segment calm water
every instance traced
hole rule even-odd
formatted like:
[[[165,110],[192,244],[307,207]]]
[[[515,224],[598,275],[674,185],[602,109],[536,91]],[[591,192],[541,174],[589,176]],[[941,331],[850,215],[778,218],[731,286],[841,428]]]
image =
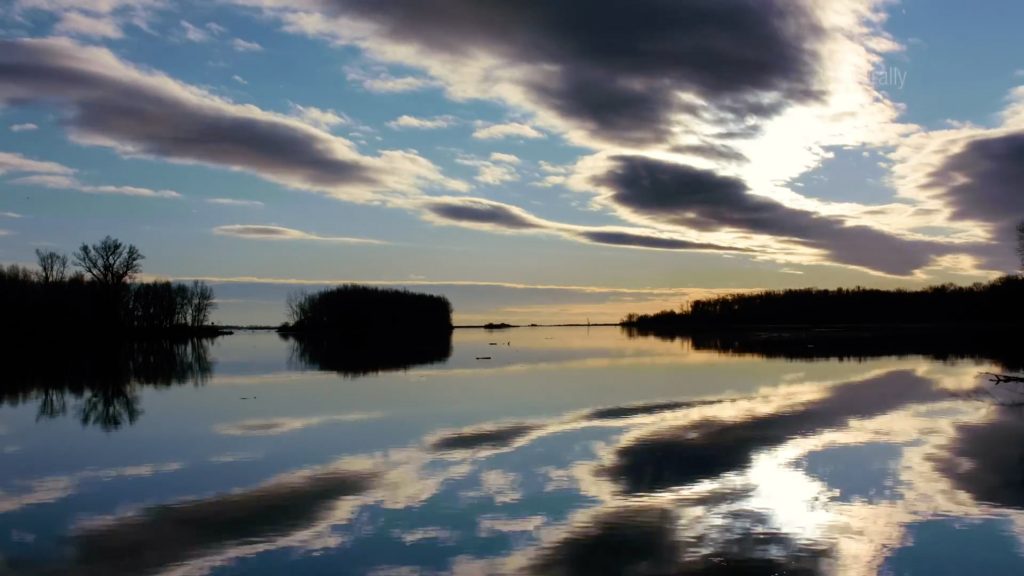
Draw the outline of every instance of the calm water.
[[[0,415],[0,574],[215,574],[834,574],[851,575],[1024,574],[1024,410],[1013,405],[1024,397],[1012,384],[992,385],[979,373],[999,368],[979,359],[937,361],[923,356],[879,357],[853,361],[807,358],[796,360],[698,349],[687,340],[629,339],[615,327],[456,332],[452,342],[401,354],[341,354],[327,347],[289,342],[267,333],[239,334],[200,345],[144,345],[115,351],[59,350],[40,358],[22,354],[9,356]]]

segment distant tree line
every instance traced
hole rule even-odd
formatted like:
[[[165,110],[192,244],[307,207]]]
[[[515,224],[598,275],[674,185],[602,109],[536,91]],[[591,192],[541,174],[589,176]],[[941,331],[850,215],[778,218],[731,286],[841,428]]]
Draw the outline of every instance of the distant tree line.
[[[208,330],[209,316],[216,306],[213,290],[203,282],[173,283],[165,281],[135,282],[136,277],[142,270],[141,261],[145,258],[136,247],[108,236],[96,244],[83,244],[71,257],[51,250],[37,250],[38,269],[15,265],[0,268],[0,307],[4,312],[7,329],[21,332],[56,333],[93,333],[162,332],[173,331],[196,333]]]
[[[805,326],[940,324],[953,325],[1020,325],[1024,320],[1024,277],[1007,276],[989,282],[965,286],[945,284],[918,290],[887,290],[863,288],[770,290],[751,293],[726,295],[694,301],[676,311],[664,311],[653,314],[630,314],[621,321],[624,326],[653,331],[744,326],[796,325]]]
[[[378,337],[388,339],[396,339],[406,335],[448,334],[452,331],[452,306],[444,296],[414,293],[406,290],[382,288],[350,284],[311,293],[297,293],[289,296],[287,304],[290,323],[282,327],[283,331],[300,334],[315,334],[334,337],[352,337],[359,338]]]

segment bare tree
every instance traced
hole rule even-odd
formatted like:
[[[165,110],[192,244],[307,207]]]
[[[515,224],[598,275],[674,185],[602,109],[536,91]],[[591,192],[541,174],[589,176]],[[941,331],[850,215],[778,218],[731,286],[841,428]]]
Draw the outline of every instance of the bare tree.
[[[216,307],[216,303],[214,299],[214,292],[210,286],[200,281],[194,281],[189,289],[188,310],[189,324],[193,327],[199,327],[205,325],[208,321],[211,313]]]
[[[62,282],[67,279],[68,257],[64,254],[49,250],[36,249],[36,254],[40,270],[39,275],[40,280],[45,283]]]
[[[142,270],[140,261],[145,258],[134,245],[123,243],[119,240],[107,236],[98,243],[91,246],[83,243],[79,249],[74,255],[75,264],[82,268],[94,281],[109,286],[118,286],[126,283]]]

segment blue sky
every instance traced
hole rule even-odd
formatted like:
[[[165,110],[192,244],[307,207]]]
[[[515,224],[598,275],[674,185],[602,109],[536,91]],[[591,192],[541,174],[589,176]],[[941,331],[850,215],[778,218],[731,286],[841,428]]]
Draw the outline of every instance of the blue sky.
[[[1014,181],[1024,162],[1024,68],[1016,26],[1024,7],[1015,2],[877,1],[561,3],[380,0],[226,0],[210,3],[155,0],[12,0],[0,9],[0,263],[32,263],[36,247],[67,250],[110,234],[141,247],[148,277],[206,278],[217,286],[222,322],[280,322],[284,293],[340,280],[398,284],[450,295],[460,321],[612,321],[628,311],[650,311],[712,292],[763,287],[860,285],[905,286],[982,280],[1015,268],[1012,227],[1024,217],[1024,200]]]

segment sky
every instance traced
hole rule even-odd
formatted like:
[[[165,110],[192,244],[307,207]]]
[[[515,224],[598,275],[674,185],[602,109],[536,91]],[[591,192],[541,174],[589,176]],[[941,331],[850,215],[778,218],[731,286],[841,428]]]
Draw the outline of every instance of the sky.
[[[445,0],[1,0],[0,5],[0,263],[32,264],[36,248],[70,251],[109,234],[134,244],[145,254],[144,278],[203,279],[214,284],[219,305],[216,322],[280,323],[287,293],[348,281],[393,285],[450,296],[458,323],[616,321],[624,314],[676,307],[688,299],[737,290],[811,286],[918,287],[934,283],[983,281],[1017,269],[1014,228],[1024,217],[1024,44],[1015,25],[1024,17],[1024,4],[1010,0],[969,3],[953,0],[667,0],[578,2]]]

